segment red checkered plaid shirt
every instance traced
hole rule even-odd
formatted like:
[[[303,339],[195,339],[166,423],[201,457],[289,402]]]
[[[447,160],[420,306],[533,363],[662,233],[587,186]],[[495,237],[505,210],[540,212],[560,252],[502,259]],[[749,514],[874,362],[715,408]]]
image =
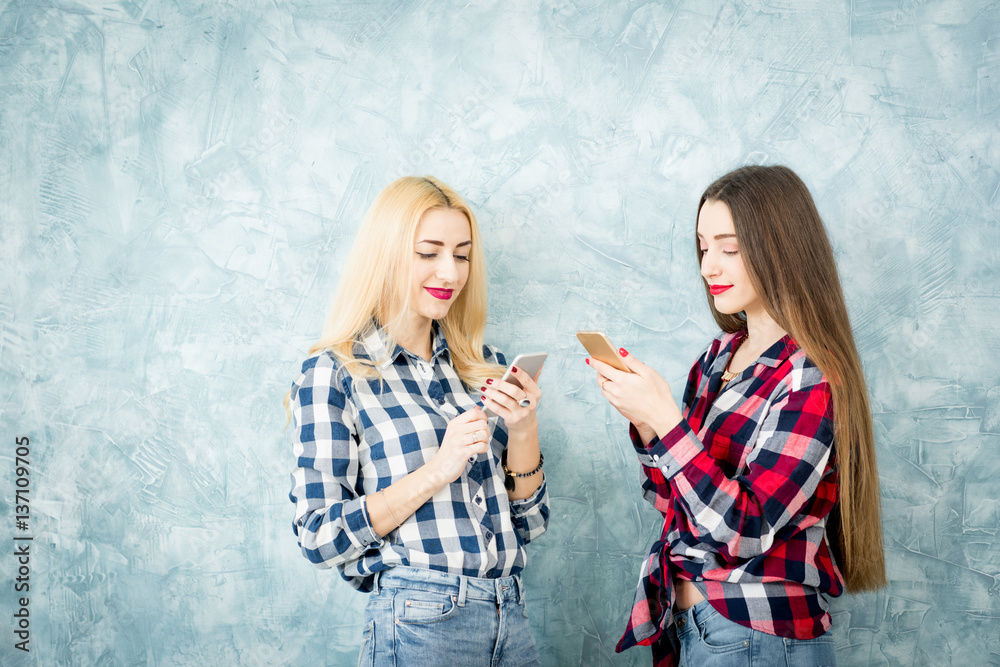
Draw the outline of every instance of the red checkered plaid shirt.
[[[753,364],[723,387],[721,378],[741,335],[720,333],[691,369],[685,391],[682,422],[663,438],[643,446],[633,426],[631,432],[644,475],[643,496],[664,515],[664,530],[645,558],[627,629],[615,650],[619,652],[638,644],[651,646],[656,667],[675,666],[678,656],[666,630],[672,622],[673,579],[691,579],[713,607],[733,622],[774,635],[808,640],[824,633],[831,624],[824,595],[839,596],[845,586],[825,538],[825,524],[837,501],[838,478],[833,451],[832,397],[827,379],[788,335],[776,343]]]

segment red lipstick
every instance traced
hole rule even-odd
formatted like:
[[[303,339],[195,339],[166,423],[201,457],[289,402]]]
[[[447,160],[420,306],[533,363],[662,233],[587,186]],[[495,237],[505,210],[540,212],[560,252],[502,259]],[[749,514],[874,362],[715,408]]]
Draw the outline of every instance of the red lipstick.
[[[712,295],[719,295],[732,288],[734,285],[710,285],[710,291]]]
[[[436,298],[442,300],[449,300],[451,297],[454,291],[453,289],[446,289],[425,287],[426,291]]]

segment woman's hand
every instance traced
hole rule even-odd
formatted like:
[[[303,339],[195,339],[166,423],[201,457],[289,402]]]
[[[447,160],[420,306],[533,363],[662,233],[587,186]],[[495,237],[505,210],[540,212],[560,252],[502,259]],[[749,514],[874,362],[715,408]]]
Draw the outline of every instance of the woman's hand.
[[[482,388],[484,405],[503,419],[508,432],[506,457],[509,471],[519,473],[528,473],[539,468],[541,459],[538,436],[537,406],[541,396],[541,391],[536,382],[538,374],[533,378],[521,368],[512,367],[512,372],[522,386],[500,380],[487,380],[487,386]],[[508,497],[512,500],[528,498],[538,489],[542,482],[543,477],[540,471],[533,475],[514,478],[514,489],[508,489]]]
[[[489,450],[489,424],[485,414],[480,408],[474,408],[455,417],[449,423],[440,447],[431,463],[442,476],[442,486],[456,480],[462,473],[470,459]]]
[[[514,367],[512,372],[522,386],[500,380],[487,380],[487,387],[482,387],[484,407],[487,407],[503,419],[509,433],[515,436],[537,430],[537,416],[536,411],[541,395],[541,391],[534,378],[530,377],[524,370]]]
[[[618,355],[632,373],[620,371],[596,359],[588,358],[586,362],[597,371],[596,381],[601,388],[602,394],[619,412],[635,426],[646,445],[656,435],[662,437],[680,423],[682,414],[672,396],[670,385],[655,371],[629,354],[621,347]]]
[[[471,458],[488,451],[489,427],[485,413],[477,407],[453,418],[448,425],[440,446],[434,457],[418,469],[385,487],[377,493],[366,496],[365,503],[375,531],[380,536],[387,535],[397,528],[441,489],[459,478]]]

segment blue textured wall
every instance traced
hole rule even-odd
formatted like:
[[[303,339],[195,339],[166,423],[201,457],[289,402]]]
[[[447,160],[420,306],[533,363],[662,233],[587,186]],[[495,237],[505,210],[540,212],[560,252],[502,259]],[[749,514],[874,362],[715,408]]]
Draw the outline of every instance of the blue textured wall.
[[[510,352],[549,350],[542,420],[553,511],[550,532],[530,549],[527,576],[533,627],[546,665],[647,665],[646,649],[613,655],[643,553],[658,530],[655,512],[638,499],[638,475],[620,416],[601,405],[573,333],[597,327],[666,374],[679,394],[689,364],[713,333],[690,242],[698,194],[717,175],[745,162],[784,163],[799,171],[812,189],[832,235],[875,404],[891,587],[881,593],[835,601],[835,635],[843,665],[1000,665],[1000,267],[1000,11],[996,2],[891,0],[698,2],[337,3],[314,0],[233,3],[82,0],[78,2],[0,2],[0,396],[3,444],[0,448],[0,662],[6,665],[187,665],[354,664],[365,598],[298,555],[287,497],[291,447],[279,402],[320,325],[357,222],[373,196],[397,175],[433,173],[464,193],[481,216],[491,265],[490,341]],[[13,452],[15,435],[31,437],[31,654],[13,650]]]

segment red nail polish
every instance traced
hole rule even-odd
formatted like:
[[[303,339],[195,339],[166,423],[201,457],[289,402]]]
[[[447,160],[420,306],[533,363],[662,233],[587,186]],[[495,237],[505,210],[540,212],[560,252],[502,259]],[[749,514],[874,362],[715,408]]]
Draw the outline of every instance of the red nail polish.
[[[512,371],[513,373],[517,373],[519,372],[517,368],[516,367],[512,367]]]
[[[482,388],[481,386],[481,391],[484,392],[485,392],[486,388],[484,385]]]
[[[481,396],[481,401],[485,401],[486,399],[485,395]]]
[[[623,348],[621,348],[620,347],[619,352],[622,357],[624,357],[628,356],[628,352]]]
[[[588,357],[586,360],[585,358],[585,362],[589,365],[590,365],[590,361]]]
[[[488,384],[486,385],[491,385],[493,381],[492,379],[487,379],[486,383]]]

